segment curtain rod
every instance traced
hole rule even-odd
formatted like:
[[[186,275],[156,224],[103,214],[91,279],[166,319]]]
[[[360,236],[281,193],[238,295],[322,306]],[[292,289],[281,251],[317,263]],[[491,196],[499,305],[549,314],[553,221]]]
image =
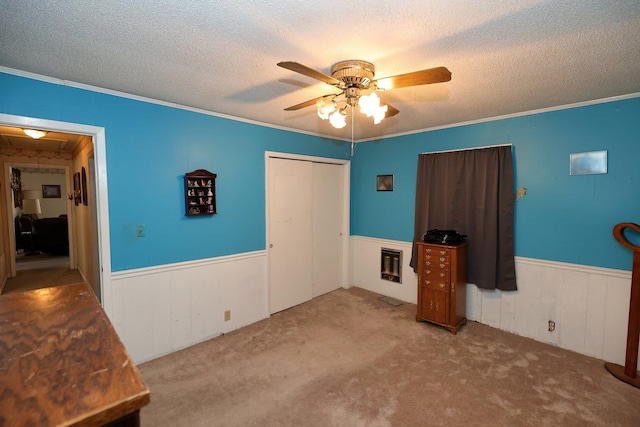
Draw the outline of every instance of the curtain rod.
[[[432,152],[424,152],[420,154],[428,154],[443,153],[450,152],[463,151],[481,149],[488,148],[492,148],[508,146],[512,146],[512,144],[502,144],[498,145],[484,146],[480,147],[464,148],[459,149],[447,150]]]

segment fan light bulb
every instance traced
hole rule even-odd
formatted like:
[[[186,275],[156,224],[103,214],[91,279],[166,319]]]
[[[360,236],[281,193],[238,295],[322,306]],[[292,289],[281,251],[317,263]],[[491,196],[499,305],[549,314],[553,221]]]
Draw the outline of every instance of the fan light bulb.
[[[331,99],[322,98],[316,102],[317,112],[319,117],[323,120],[328,119],[330,114],[335,111],[336,107],[335,103]]]
[[[385,106],[379,106],[376,110],[373,115],[374,120],[374,124],[378,124],[379,123],[384,119],[388,110],[388,105],[383,105]]]
[[[361,96],[358,102],[360,106],[360,111],[368,117],[374,116],[375,110],[380,106],[380,100],[374,91],[370,95],[366,96]]]
[[[360,111],[368,117],[374,117],[374,124],[380,123],[385,117],[388,107],[387,105],[381,106],[380,104],[380,100],[376,93],[372,92],[369,96],[362,96],[359,101]]]
[[[337,110],[330,114],[329,119],[332,126],[339,129],[345,127],[346,125],[346,112],[343,111],[345,110]]]

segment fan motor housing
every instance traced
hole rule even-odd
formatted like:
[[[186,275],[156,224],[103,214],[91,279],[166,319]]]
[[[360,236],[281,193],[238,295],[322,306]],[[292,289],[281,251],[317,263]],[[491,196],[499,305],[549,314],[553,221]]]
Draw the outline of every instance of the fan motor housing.
[[[346,87],[356,87],[362,89],[367,89],[375,74],[375,68],[373,64],[369,62],[361,60],[347,60],[336,63],[332,68],[332,77],[345,83]]]

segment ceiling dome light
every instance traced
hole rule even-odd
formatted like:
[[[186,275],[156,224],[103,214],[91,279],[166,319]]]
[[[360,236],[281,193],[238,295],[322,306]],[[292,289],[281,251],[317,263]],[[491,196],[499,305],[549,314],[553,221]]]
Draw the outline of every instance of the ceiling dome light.
[[[23,132],[27,135],[34,139],[39,139],[45,136],[48,132],[39,130],[31,129],[24,129]]]
[[[330,114],[329,119],[332,126],[339,129],[345,127],[346,125],[346,113],[343,108]]]

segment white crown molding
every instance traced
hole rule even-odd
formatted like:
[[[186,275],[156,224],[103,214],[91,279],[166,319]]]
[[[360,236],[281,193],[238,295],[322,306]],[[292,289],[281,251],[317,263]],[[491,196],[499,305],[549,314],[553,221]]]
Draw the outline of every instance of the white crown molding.
[[[150,103],[184,110],[264,127],[291,132],[342,141],[351,142],[350,138],[340,138],[271,124],[211,111],[145,97],[75,82],[51,77],[6,67],[0,65],[0,72],[46,82],[120,97]],[[546,108],[474,120],[427,128],[406,132],[371,138],[365,138],[353,142],[357,143],[376,141],[427,132],[476,124],[561,110],[605,103],[640,97],[640,92],[630,94]]]

